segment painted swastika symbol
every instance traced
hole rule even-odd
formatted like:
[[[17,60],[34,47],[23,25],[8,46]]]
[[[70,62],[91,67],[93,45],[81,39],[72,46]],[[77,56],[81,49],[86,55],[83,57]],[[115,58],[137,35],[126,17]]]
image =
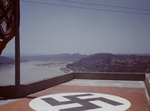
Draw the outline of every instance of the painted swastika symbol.
[[[96,93],[62,93],[58,94],[54,94],[40,97],[32,100],[29,104],[29,106],[33,109],[37,111],[124,111],[130,107],[131,105],[129,101],[123,98],[116,96],[106,94]]]
[[[92,94],[85,94],[81,95],[67,96],[63,96],[66,98],[70,100],[71,101],[60,102],[52,98],[43,98],[41,99],[53,106],[63,105],[66,104],[75,103],[79,103],[79,104],[83,106],[81,107],[72,108],[64,109],[60,109],[60,111],[82,111],[92,109],[103,108],[100,106],[98,106],[89,102],[90,101],[96,101],[94,100],[102,101],[109,104],[116,106],[119,105],[123,105],[123,104],[109,99],[101,97],[97,98],[85,99],[81,100],[83,99],[79,99],[76,97],[87,96],[92,96]]]

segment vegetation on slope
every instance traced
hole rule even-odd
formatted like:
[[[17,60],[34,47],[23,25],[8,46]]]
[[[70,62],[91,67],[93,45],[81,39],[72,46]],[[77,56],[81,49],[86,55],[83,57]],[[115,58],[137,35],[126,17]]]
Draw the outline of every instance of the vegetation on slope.
[[[99,53],[97,54],[91,55],[81,59],[78,61],[67,65],[67,68],[72,70],[76,72],[150,72],[150,56],[134,55],[118,55],[107,53]]]

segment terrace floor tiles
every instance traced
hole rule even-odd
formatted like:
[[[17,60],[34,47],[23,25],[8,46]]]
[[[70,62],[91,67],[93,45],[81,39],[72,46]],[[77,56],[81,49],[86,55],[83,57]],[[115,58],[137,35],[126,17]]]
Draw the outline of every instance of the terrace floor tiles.
[[[15,111],[51,111],[100,111],[108,111],[109,107],[110,109],[109,111],[137,111],[149,111],[149,106],[148,102],[144,88],[136,88],[118,87],[98,86],[87,86],[67,85],[58,85],[53,87],[52,87],[34,94],[29,95],[25,98],[20,98],[19,100],[0,106],[0,111],[10,111],[8,110]]]

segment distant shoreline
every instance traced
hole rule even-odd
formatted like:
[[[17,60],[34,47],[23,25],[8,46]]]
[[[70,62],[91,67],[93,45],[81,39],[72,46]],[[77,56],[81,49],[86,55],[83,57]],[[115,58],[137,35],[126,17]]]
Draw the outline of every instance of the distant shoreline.
[[[65,69],[65,67],[68,62],[51,62],[35,61],[30,61],[28,62],[21,62],[20,67],[20,74],[21,84],[25,84],[30,83],[37,81],[45,80],[45,79],[57,77],[63,75],[70,73],[70,71]],[[1,76],[0,80],[0,84],[3,85],[14,85],[15,83],[15,65],[7,65],[0,67],[0,76]]]

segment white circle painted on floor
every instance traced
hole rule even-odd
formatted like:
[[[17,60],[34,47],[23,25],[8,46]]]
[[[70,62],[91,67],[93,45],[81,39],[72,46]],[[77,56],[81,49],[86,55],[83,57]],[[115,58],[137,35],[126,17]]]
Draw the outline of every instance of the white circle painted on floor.
[[[32,100],[29,104],[29,106],[33,109],[37,111],[124,111],[128,109],[131,105],[131,103],[127,100],[123,98],[117,96],[105,94],[97,93],[86,93],[82,92],[84,93],[67,93],[53,94],[40,97],[37,98]]]

